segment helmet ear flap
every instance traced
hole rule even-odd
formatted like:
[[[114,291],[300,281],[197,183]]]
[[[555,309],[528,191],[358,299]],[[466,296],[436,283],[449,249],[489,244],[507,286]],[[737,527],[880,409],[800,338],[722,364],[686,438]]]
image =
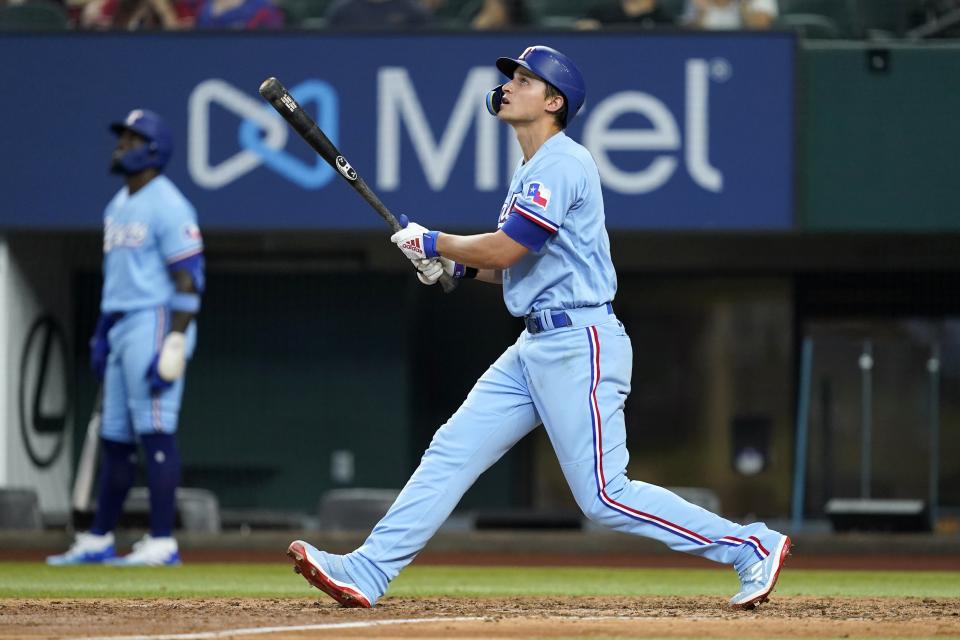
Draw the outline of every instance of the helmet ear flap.
[[[486,99],[486,105],[488,112],[492,115],[496,116],[501,107],[503,92],[503,85],[500,85],[488,92]]]

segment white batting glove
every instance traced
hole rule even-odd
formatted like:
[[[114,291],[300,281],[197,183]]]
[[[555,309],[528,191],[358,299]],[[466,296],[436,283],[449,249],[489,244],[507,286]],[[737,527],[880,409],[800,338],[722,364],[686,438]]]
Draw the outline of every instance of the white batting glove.
[[[409,221],[405,215],[401,215],[399,220],[402,228],[391,236],[390,241],[397,245],[407,258],[413,260],[435,258],[439,256],[436,250],[436,240],[439,232],[431,231],[420,225]]]
[[[174,331],[169,333],[164,339],[157,363],[157,373],[164,380],[171,382],[180,378],[184,373],[186,362],[185,352],[186,342],[184,333]]]
[[[418,269],[417,275],[419,280],[426,285],[432,285],[436,283],[444,273],[452,278],[457,279],[464,277],[465,269],[464,265],[442,256],[437,258],[416,260],[412,261]]]
[[[436,284],[439,279],[445,270],[444,266],[441,262],[442,258],[435,258],[433,259],[417,259],[411,261],[417,269],[417,276],[421,283],[428,286]]]

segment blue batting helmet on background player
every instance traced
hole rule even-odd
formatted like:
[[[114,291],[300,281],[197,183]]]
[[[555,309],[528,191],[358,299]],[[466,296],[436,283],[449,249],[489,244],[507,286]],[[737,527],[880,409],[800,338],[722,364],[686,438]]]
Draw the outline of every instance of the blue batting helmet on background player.
[[[567,101],[567,115],[563,125],[566,126],[579,111],[585,101],[586,87],[582,74],[572,60],[564,54],[548,46],[536,45],[527,48],[518,58],[501,57],[496,60],[496,67],[510,79],[518,67],[523,67],[559,90]],[[486,101],[488,111],[495,116],[500,110],[503,84],[488,93]]]
[[[119,135],[126,131],[130,131],[145,140],[146,144],[130,150],[114,160],[110,170],[115,172],[131,175],[149,168],[163,169],[172,156],[173,146],[172,132],[162,118],[155,112],[143,109],[135,109],[129,113],[123,122],[115,122],[110,125],[110,130]]]

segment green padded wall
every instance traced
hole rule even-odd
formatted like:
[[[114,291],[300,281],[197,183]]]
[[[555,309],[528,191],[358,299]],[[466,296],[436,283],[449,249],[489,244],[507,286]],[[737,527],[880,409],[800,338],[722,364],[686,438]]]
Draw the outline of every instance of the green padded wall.
[[[951,204],[956,200],[956,141],[960,139],[960,92],[956,92],[954,79],[960,76],[960,46],[885,47],[856,43],[805,45],[799,60],[798,115],[799,227],[816,231],[931,231],[960,229],[960,220]],[[875,69],[886,61],[886,69]]]
[[[212,489],[226,508],[313,512],[323,491],[336,487],[401,488],[416,466],[434,431],[456,410],[476,379],[518,335],[522,325],[505,312],[498,288],[471,281],[449,298],[437,288],[422,287],[409,273],[315,273],[218,270],[213,259],[198,327],[198,349],[189,369],[178,437],[184,463],[184,485]],[[76,279],[76,339],[77,424],[86,425],[95,389],[85,346],[96,319],[101,279],[97,273],[80,273]],[[464,500],[464,506],[514,507],[527,501],[528,447],[522,444],[480,479]],[[352,482],[338,483],[331,476],[331,453],[337,449],[353,452],[356,473]],[[457,354],[458,367],[441,369],[438,361],[449,362],[450,353]],[[73,434],[78,451],[83,433]]]

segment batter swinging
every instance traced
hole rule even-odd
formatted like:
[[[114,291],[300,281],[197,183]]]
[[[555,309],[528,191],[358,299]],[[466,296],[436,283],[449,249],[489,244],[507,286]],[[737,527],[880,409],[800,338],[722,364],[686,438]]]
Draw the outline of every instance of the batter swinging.
[[[397,499],[360,548],[344,556],[327,554],[302,541],[293,541],[288,550],[298,573],[345,606],[372,607],[391,581],[418,554],[476,479],[530,431],[543,423],[577,503],[589,518],[617,530],[656,539],[674,549],[733,566],[739,572],[741,589],[730,601],[733,608],[751,608],[768,598],[791,546],[789,538],[759,523],[740,525],[689,503],[661,487],[628,479],[624,404],[631,387],[632,349],[629,336],[611,308],[618,281],[610,256],[598,170],[589,152],[562,132],[584,103],[585,85],[579,70],[567,56],[547,46],[532,46],[515,59],[499,58],[496,66],[510,80],[489,93],[487,108],[515,129],[523,154],[502,207],[497,232],[467,236],[447,235],[410,222],[391,239],[415,265],[423,284],[434,284],[442,272],[501,284],[509,313],[525,319],[526,330],[480,378],[458,411],[437,431],[420,464]]]

